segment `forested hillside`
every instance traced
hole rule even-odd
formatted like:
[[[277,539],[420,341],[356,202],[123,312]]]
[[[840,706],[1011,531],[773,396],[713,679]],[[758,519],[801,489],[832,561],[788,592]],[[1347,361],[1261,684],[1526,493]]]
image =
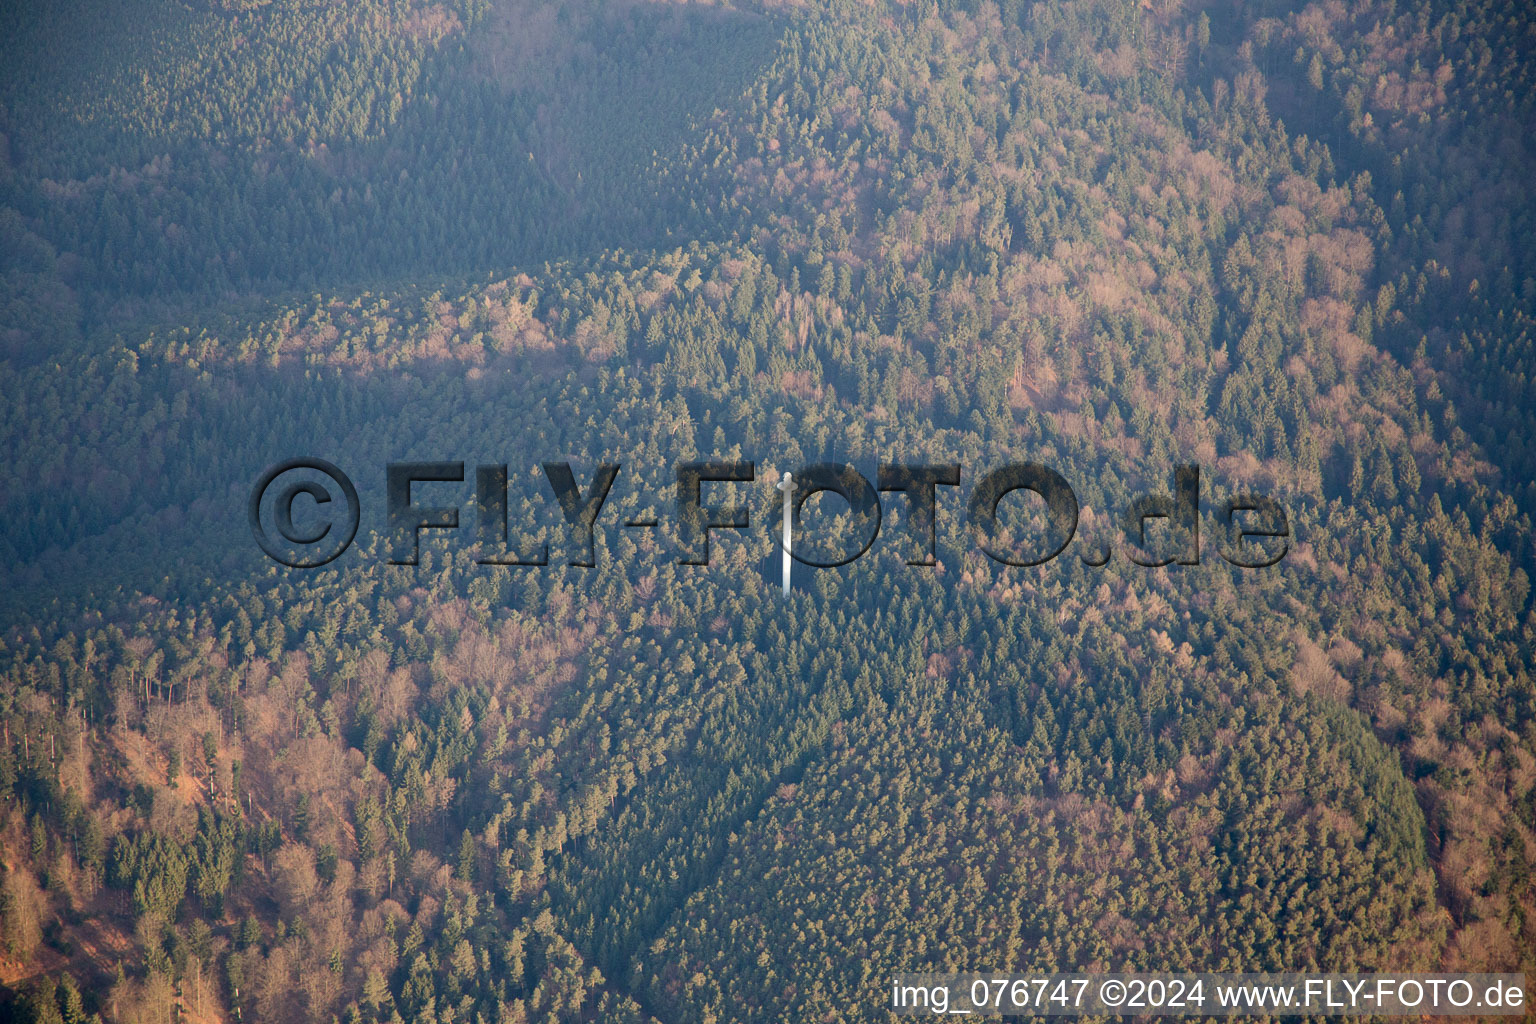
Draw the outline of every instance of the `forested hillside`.
[[[690,1022],[883,1019],[890,975],[921,970],[1536,971],[1536,692],[1531,595],[1536,419],[1532,12],[1522,5],[1437,0],[934,2],[601,3],[596,0],[85,0],[64,10],[27,0],[0,10],[0,427],[11,465],[0,498],[0,1011],[24,1021]],[[907,499],[892,493],[872,552],[837,570],[796,566],[793,594],[778,591],[778,475],[816,461],[959,463],[963,488],[940,488],[936,567],[910,566]],[[319,570],[280,567],[253,542],[245,501],[264,468],[298,454],[330,459],[357,481],[363,517],[354,548]],[[1082,509],[1074,546],[1040,567],[987,558],[966,526],[964,495],[1007,461],[1040,461],[1070,480]],[[1201,562],[1145,568],[1127,558],[1121,512],[1201,466]],[[673,466],[699,458],[755,461],[753,483],[709,485],[713,503],[749,505],[751,529],[712,533],[710,566],[680,565]],[[422,532],[419,565],[390,565],[384,465],[463,460],[466,482],[418,486],[418,500],[460,505],[461,530]],[[1248,571],[1219,558],[1228,497],[1271,496],[1289,516],[1288,556]],[[584,488],[602,462],[623,467],[598,521],[594,568],[579,567],[541,463],[566,460]],[[550,549],[547,568],[480,565],[474,472],[507,463],[511,550]]]

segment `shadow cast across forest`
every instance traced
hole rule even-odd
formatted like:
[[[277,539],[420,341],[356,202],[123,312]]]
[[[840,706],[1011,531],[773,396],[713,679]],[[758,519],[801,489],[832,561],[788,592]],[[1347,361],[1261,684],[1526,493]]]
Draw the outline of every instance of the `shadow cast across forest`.
[[[267,295],[503,271],[610,250],[712,240],[730,230],[671,167],[701,141],[711,115],[736,103],[777,51],[783,26],[766,15],[685,5],[554,6],[549,44],[506,55],[504,19],[497,8],[466,25],[452,12],[374,23],[316,8],[192,9],[141,0],[140,28],[115,35],[103,30],[122,14],[109,4],[88,3],[56,25],[26,4],[10,13],[17,59],[0,79],[8,175],[0,195],[1,291],[13,297],[0,316],[0,345],[13,359],[37,359],[109,326],[174,319],[199,308]],[[56,80],[61,62],[80,72],[67,90]],[[114,48],[84,46],[81,38],[118,39]]]

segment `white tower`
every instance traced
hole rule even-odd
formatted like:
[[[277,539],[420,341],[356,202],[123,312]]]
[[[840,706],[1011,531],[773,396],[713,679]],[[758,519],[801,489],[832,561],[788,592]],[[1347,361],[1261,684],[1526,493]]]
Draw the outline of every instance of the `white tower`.
[[[790,594],[792,557],[791,550],[791,533],[792,497],[795,487],[791,472],[785,472],[777,487],[783,493],[782,578],[783,594]]]

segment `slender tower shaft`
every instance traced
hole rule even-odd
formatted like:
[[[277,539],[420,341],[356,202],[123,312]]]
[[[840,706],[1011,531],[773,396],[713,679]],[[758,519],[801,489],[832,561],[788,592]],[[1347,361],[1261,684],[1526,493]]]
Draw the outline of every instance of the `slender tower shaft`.
[[[792,497],[795,487],[792,474],[786,472],[777,486],[783,493],[782,558],[782,588],[785,595],[790,593],[791,586],[792,548],[791,522],[792,516]]]

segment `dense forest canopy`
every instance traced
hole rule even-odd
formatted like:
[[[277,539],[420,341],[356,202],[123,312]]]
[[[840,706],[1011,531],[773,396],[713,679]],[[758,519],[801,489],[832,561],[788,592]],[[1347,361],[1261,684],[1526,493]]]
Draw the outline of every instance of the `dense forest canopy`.
[[[1530,970],[1536,967],[1536,708],[1530,580],[1536,495],[1531,10],[1489,0],[776,2],[85,0],[65,8],[24,0],[0,9],[0,434],[10,455],[0,513],[0,983],[20,1020],[470,1022],[881,1019],[890,975],[921,970]],[[906,501],[889,494],[879,544],[847,567],[797,570],[792,594],[778,593],[778,475],[820,462],[960,464],[963,487],[940,487],[936,567],[909,566]],[[363,514],[354,548],[319,570],[286,569],[261,554],[246,519],[247,492],[266,467],[299,454],[332,460],[357,482]],[[1050,465],[1077,491],[1079,549],[1038,568],[988,559],[966,527],[964,500],[983,472],[1011,460]],[[1178,464],[1201,466],[1201,564],[1140,568],[1125,557],[1121,514],[1139,494],[1172,492]],[[710,493],[749,508],[751,528],[711,534],[711,566],[680,565],[671,523],[679,462],[752,460],[756,480]],[[424,530],[418,566],[390,565],[384,466],[401,461],[464,461],[467,480],[419,492],[461,506],[457,535]],[[1244,571],[1214,555],[1223,501],[1244,492],[1269,495],[1287,510],[1291,548],[1275,567]],[[542,462],[566,461],[584,487],[602,462],[623,465],[596,529],[595,567],[574,566]],[[552,550],[547,568],[480,565],[473,471],[507,464],[509,548]]]

